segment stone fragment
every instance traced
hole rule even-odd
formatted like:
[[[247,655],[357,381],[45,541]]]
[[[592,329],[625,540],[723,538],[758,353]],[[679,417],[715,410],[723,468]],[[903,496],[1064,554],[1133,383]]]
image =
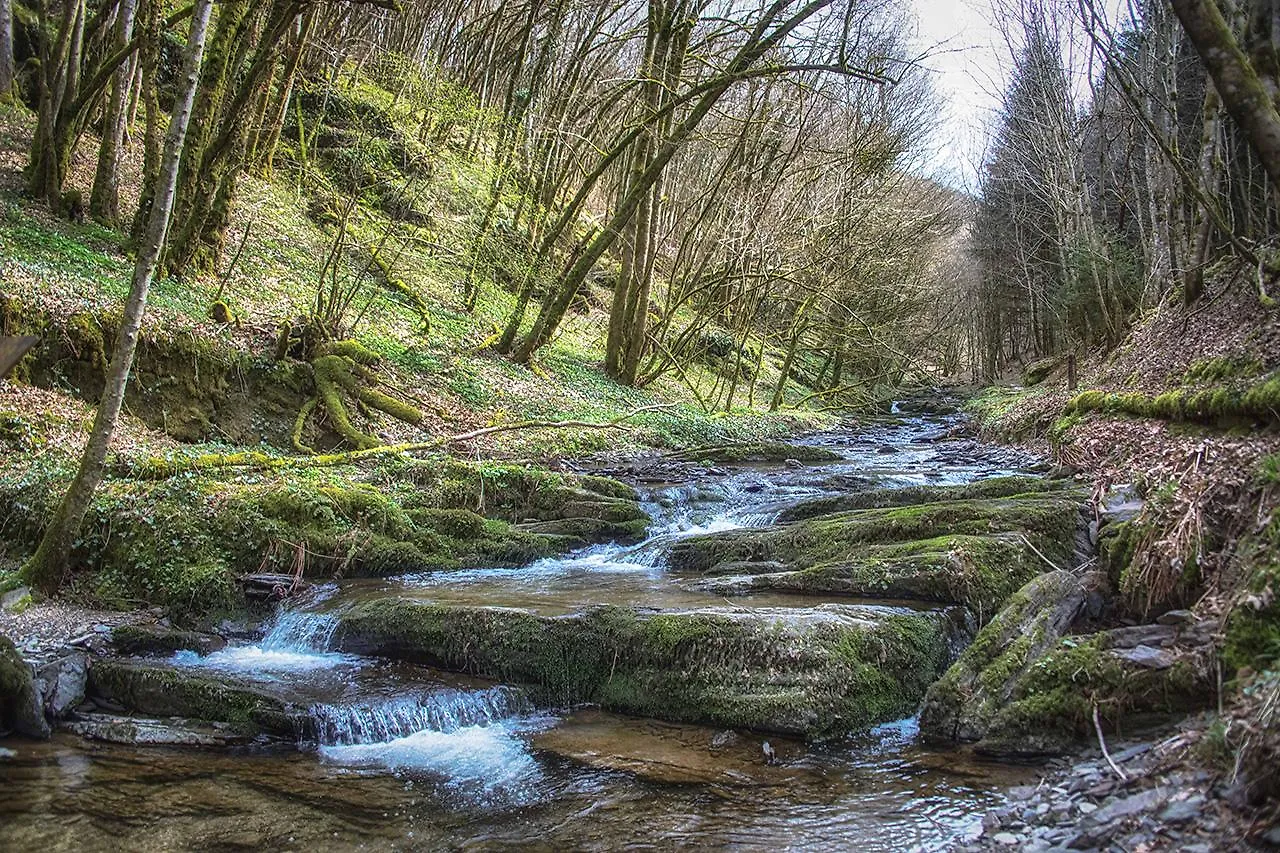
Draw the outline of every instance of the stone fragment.
[[[1156,620],[1158,624],[1172,626],[1183,625],[1196,621],[1196,616],[1188,609],[1170,611],[1163,614]]]
[[[1166,798],[1167,794],[1158,790],[1153,789],[1115,800],[1100,809],[1093,815],[1093,819],[1100,824],[1106,823],[1119,818],[1125,818],[1154,808]]]
[[[1139,645],[1131,649],[1123,649],[1111,650],[1114,656],[1140,667],[1153,670],[1162,670],[1171,667],[1175,661],[1174,656],[1169,652],[1146,645]]]
[[[31,601],[30,589],[25,586],[20,586],[0,596],[0,609],[10,612],[20,612],[30,605]]]
[[[41,665],[37,670],[36,685],[41,696],[44,710],[49,719],[55,720],[64,718],[78,705],[84,701],[87,680],[88,656],[77,651]]]

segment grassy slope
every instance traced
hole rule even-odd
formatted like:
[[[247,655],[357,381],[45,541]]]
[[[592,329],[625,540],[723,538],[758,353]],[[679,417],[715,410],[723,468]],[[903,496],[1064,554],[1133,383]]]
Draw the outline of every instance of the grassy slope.
[[[639,407],[663,403],[671,408],[639,417],[632,432],[573,430],[513,433],[458,449],[460,456],[540,459],[631,446],[689,446],[771,438],[829,422],[813,410],[770,415],[764,408],[779,375],[774,361],[766,361],[752,405],[726,414],[705,413],[696,401],[717,379],[705,367],[690,370],[689,386],[670,376],[641,391],[609,382],[600,368],[607,315],[600,305],[569,316],[559,337],[526,369],[478,349],[510,311],[515,298],[483,269],[476,309],[466,313],[461,293],[468,241],[483,212],[491,179],[480,159],[468,158],[457,140],[430,152],[432,172],[418,205],[430,214],[425,228],[398,227],[387,252],[392,273],[420,295],[431,311],[431,334],[424,339],[418,310],[386,286],[372,283],[361,293],[362,316],[351,335],[382,356],[380,379],[412,397],[428,416],[418,428],[386,418],[366,425],[391,440],[420,440],[492,424],[535,418],[606,421]],[[147,323],[150,334],[197,339],[219,350],[270,360],[280,322],[307,313],[332,232],[306,215],[315,189],[298,185],[295,150],[286,145],[274,181],[245,177],[224,264],[245,244],[234,270],[198,280],[159,280],[153,288]],[[188,474],[182,487],[127,480],[110,481],[92,513],[99,532],[175,515],[165,501],[190,501],[193,545],[174,538],[163,561],[92,546],[81,556],[90,571],[77,575],[71,589],[84,600],[124,606],[146,600],[190,610],[227,599],[231,572],[255,569],[218,560],[193,567],[180,557],[192,547],[220,549],[211,520],[219,517],[221,496],[260,486],[296,491],[372,485],[394,495],[397,485],[376,465],[327,469],[314,475],[302,471]],[[122,306],[132,270],[119,233],[92,223],[77,224],[58,219],[22,197],[21,170],[35,119],[29,112],[11,106],[0,108],[0,293],[55,317],[51,333],[75,340],[59,323],[77,312],[111,313]],[[60,485],[68,480],[92,415],[92,408],[62,387],[35,389],[10,382],[0,384],[0,557],[14,567],[29,552]],[[126,413],[114,444],[117,465],[156,457],[242,449],[218,443],[183,445]],[[362,204],[353,219],[361,241],[371,244],[386,226],[386,216],[372,204]],[[88,194],[95,140],[84,139],[69,182]],[[349,96],[389,115],[390,95],[362,79]],[[123,203],[127,212],[136,198],[140,155],[135,145],[124,165]],[[219,293],[241,319],[237,326],[219,325],[207,316]],[[16,582],[0,568],[0,588]],[[346,258],[348,273],[363,261]]]

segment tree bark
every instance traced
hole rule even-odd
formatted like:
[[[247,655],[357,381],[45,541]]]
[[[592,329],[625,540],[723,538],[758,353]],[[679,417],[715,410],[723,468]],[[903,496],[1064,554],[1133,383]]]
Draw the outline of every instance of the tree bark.
[[[97,166],[90,199],[89,213],[107,226],[114,226],[119,218],[119,195],[118,172],[128,115],[127,102],[134,71],[134,61],[128,61],[117,70],[102,124],[102,133]],[[122,50],[132,37],[137,0],[123,0],[120,7],[113,50]]]
[[[1170,4],[1210,75],[1225,109],[1244,132],[1266,172],[1274,191],[1280,194],[1280,115],[1253,65],[1238,44],[1222,14],[1213,0],[1170,0]]]
[[[6,99],[11,95],[14,84],[13,22],[12,5],[12,0],[0,0],[0,100]]]
[[[121,411],[150,287],[165,242],[171,217],[175,187],[202,59],[212,0],[196,0],[183,63],[182,88],[173,107],[164,155],[145,238],[139,250],[130,291],[108,371],[102,399],[76,475],[61,502],[36,552],[23,568],[24,579],[45,590],[55,590],[67,572],[69,558],[93,496],[102,479],[112,434]]]

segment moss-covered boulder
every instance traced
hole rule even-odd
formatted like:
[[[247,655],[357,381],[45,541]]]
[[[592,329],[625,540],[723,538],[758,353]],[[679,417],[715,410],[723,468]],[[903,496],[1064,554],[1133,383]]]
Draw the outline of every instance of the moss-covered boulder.
[[[920,712],[921,734],[934,743],[973,742],[986,738],[995,717],[1011,697],[1014,679],[1057,643],[1084,605],[1087,597],[1086,585],[1080,578],[1066,571],[1057,571],[1040,576],[1020,589],[1007,604],[979,633],[974,641],[928,691]]]
[[[89,694],[137,713],[226,723],[239,733],[252,736],[263,734],[293,738],[309,735],[310,717],[304,708],[256,686],[227,683],[216,675],[158,664],[112,659],[94,661],[89,674]]]
[[[36,686],[34,669],[21,656],[13,644],[7,637],[0,635],[0,732],[14,732],[23,736],[42,739],[50,736],[50,728],[44,714],[40,694]]]
[[[1151,646],[1133,644],[1141,629],[1127,629],[1083,635],[1067,635],[1085,605],[1088,593],[1101,579],[1056,571],[1036,579],[1018,592],[926,695],[920,714],[921,734],[933,743],[975,743],[978,751],[1001,756],[1026,757],[1063,752],[1093,733],[1093,711],[1098,708],[1100,722],[1112,730],[1139,715],[1175,713],[1205,707],[1213,694],[1211,679],[1197,661]],[[1175,629],[1152,625],[1151,635],[1174,635]]]
[[[751,464],[780,463],[793,460],[808,463],[832,462],[844,459],[838,452],[825,447],[768,441],[753,442],[694,448],[668,454],[668,458],[708,464]]]
[[[73,560],[86,570],[82,587],[107,606],[129,606],[140,600],[165,605],[175,617],[213,622],[244,604],[237,576],[256,569],[291,574],[300,567],[308,577],[373,577],[454,569],[520,565],[599,540],[638,538],[650,524],[634,490],[620,482],[517,465],[467,462],[442,456],[428,459],[386,458],[359,465],[302,469],[268,463],[283,458],[262,456],[266,468],[248,471],[201,464],[204,459],[220,460],[217,453],[186,453],[155,460],[156,477],[133,471],[107,480],[96,494]],[[34,550],[72,470],[49,465],[6,471],[0,478],[0,535],[18,555]],[[8,443],[0,431],[0,454]]]
[[[914,506],[922,504],[1007,498],[1025,495],[1059,494],[1065,496],[1076,496],[1080,503],[1085,498],[1070,482],[1031,476],[1015,475],[989,478],[962,485],[944,486],[928,486],[924,485],[864,490],[806,500],[784,509],[779,516],[779,522],[792,522],[840,512],[856,510]]]
[[[952,497],[955,492],[906,490],[898,499],[887,492],[866,493],[867,508],[850,510],[773,528],[739,530],[683,539],[674,545],[668,562],[673,571],[704,575],[780,575],[757,581],[761,588],[962,603],[981,614],[991,615],[1012,592],[1044,569],[1072,565],[1080,502],[1074,492],[1049,492],[994,498],[921,501],[928,496]],[[768,565],[768,570],[750,571],[752,563]],[[777,564],[788,566],[789,572],[777,573]]]
[[[163,655],[185,650],[189,650],[205,655],[223,648],[227,642],[219,636],[157,625],[125,625],[115,628],[112,634],[112,646],[118,654],[129,656]]]
[[[910,714],[928,686],[946,664],[951,626],[948,615],[828,604],[810,610],[772,609],[758,610],[714,609],[674,612],[648,612],[618,607],[599,607],[568,616],[546,617],[511,608],[452,607],[398,599],[378,599],[360,604],[343,613],[333,641],[343,651],[394,657],[525,685],[542,701],[563,705],[595,702],[606,709],[680,722],[695,722],[820,738],[840,735]]]
[[[745,562],[717,564],[713,569],[717,576],[697,584],[701,588],[726,594],[768,591],[891,599],[906,599],[939,603],[966,604],[983,623],[1009,596],[1047,567],[1018,534],[994,534],[987,536],[957,535],[898,543],[869,545],[845,559],[794,570],[785,564],[774,562]]]

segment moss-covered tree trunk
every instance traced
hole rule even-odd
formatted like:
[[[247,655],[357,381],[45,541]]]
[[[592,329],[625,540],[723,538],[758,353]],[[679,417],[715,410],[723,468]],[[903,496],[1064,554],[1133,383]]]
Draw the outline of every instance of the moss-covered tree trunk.
[[[48,591],[58,586],[67,570],[69,558],[94,492],[102,480],[107,452],[123,403],[150,287],[165,241],[172,212],[175,187],[200,69],[212,0],[196,0],[184,57],[182,87],[174,103],[158,185],[155,190],[146,237],[139,250],[132,283],[109,368],[102,398],[76,475],[45,532],[40,547],[23,569],[24,579]]]
[[[1280,194],[1280,118],[1271,94],[1263,83],[1249,58],[1241,48],[1217,5],[1211,0],[1170,0],[1170,4],[1201,59],[1225,108],[1245,134],[1256,153],[1275,191]]]
[[[114,225],[119,218],[119,193],[118,172],[128,115],[128,97],[134,73],[134,62],[126,62],[115,73],[110,96],[103,116],[101,140],[89,207],[89,213],[104,224]],[[122,0],[114,36],[114,50],[122,50],[132,37],[138,0]]]

